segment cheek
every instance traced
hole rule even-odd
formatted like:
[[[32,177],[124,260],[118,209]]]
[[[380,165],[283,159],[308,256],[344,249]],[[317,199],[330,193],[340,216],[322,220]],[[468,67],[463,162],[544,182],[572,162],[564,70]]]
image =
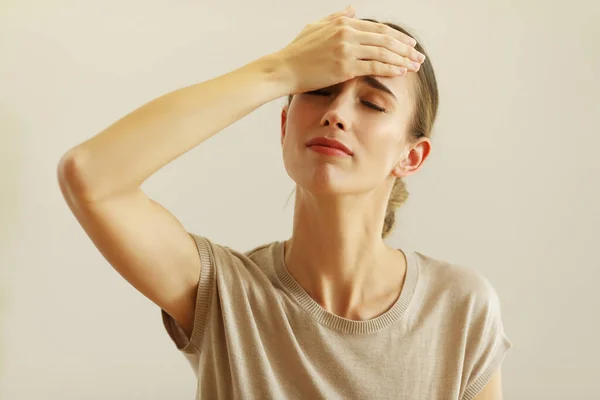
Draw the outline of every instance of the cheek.
[[[296,103],[292,103],[289,109],[287,118],[286,123],[286,138],[289,137],[291,138],[296,136],[298,132],[303,132],[309,124],[310,113],[307,111],[306,107],[301,106]]]
[[[389,168],[397,161],[402,151],[403,142],[402,139],[402,134],[398,132],[399,128],[396,123],[394,126],[382,124],[376,128],[372,125],[369,129],[361,132],[360,139],[364,148],[368,155],[369,163],[379,165],[384,168]]]
[[[299,153],[304,140],[303,135],[304,137],[308,125],[303,108],[298,107],[290,108],[287,120],[286,119],[285,135],[283,139],[283,143],[282,148],[284,165],[290,174],[293,175],[300,161],[300,157]]]
[[[401,143],[402,136],[400,132],[401,128],[398,123],[398,121],[387,117],[379,118],[361,118],[355,126],[356,130],[357,139],[364,143],[365,148],[371,148],[379,150],[384,149],[389,149],[398,147]]]

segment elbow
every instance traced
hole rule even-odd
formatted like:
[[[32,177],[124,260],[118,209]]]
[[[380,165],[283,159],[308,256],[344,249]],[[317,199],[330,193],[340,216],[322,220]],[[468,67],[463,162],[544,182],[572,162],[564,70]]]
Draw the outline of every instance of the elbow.
[[[86,187],[83,170],[84,158],[83,152],[77,148],[73,148],[63,155],[59,161],[57,168],[57,178],[59,186],[63,195],[69,204],[76,199],[84,199],[87,192]]]

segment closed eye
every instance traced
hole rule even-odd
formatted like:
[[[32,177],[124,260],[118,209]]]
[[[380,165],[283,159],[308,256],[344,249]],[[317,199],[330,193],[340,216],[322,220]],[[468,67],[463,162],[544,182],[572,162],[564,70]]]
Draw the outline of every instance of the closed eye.
[[[366,101],[362,101],[363,104],[370,108],[380,112],[387,112],[387,110],[371,102]],[[329,96],[331,93],[325,90],[320,89],[318,90],[317,90],[306,92],[306,94],[310,95],[325,96]]]
[[[364,104],[369,107],[375,110],[382,112],[387,112],[387,110],[381,107],[380,107],[373,103],[365,101],[363,101],[363,105]]]

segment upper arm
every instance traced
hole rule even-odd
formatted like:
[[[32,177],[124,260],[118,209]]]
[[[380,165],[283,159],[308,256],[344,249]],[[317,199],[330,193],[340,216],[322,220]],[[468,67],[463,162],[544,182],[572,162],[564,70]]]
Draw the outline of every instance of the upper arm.
[[[123,277],[139,291],[169,314],[182,328],[189,338],[192,330],[196,297],[201,266],[195,241],[178,220],[160,205],[147,197],[140,188],[97,201],[87,201],[72,193],[67,177],[63,176],[59,179],[61,189],[70,208],[87,234],[104,257]]]
[[[473,400],[502,400],[502,395],[501,372],[500,367],[494,374],[490,380],[486,385],[476,396]]]

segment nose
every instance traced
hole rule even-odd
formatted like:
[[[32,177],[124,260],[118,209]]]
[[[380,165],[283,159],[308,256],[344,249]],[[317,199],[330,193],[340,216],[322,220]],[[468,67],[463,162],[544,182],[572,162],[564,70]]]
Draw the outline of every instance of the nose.
[[[348,119],[342,115],[342,105],[339,98],[330,104],[323,116],[320,124],[322,127],[333,126],[341,130],[346,131],[350,128]]]

